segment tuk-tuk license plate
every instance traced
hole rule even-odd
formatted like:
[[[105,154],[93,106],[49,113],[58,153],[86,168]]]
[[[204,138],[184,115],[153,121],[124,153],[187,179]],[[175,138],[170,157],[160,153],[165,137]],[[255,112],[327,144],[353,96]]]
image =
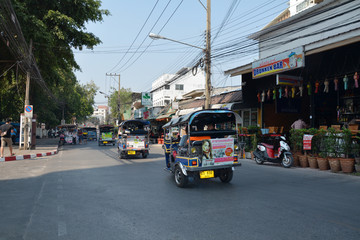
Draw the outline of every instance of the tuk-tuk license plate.
[[[135,155],[136,153],[136,151],[128,151],[128,155]]]
[[[109,143],[107,141],[103,141],[104,145],[105,144]]]
[[[207,171],[200,171],[200,178],[213,178],[214,176],[214,172],[213,170],[209,170]]]

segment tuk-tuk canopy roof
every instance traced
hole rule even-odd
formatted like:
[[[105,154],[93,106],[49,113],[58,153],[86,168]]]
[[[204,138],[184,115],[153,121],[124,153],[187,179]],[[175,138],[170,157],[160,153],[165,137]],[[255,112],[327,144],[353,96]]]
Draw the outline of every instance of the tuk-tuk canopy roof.
[[[122,122],[121,122],[119,126],[120,127],[124,126],[122,125],[131,124],[129,123],[133,124],[133,123],[137,124],[146,125],[150,125],[150,122],[145,120],[127,120]]]
[[[198,117],[203,114],[231,114],[231,116],[235,115],[235,119],[237,123],[241,123],[242,122],[241,118],[238,114],[234,112],[229,110],[213,109],[209,109],[207,110],[201,110],[187,114],[178,118],[173,119],[163,126],[163,128],[166,128],[171,127],[177,125],[190,124]]]
[[[62,125],[58,125],[57,128],[69,128],[67,129],[71,128],[75,128],[78,127],[74,124],[64,124]]]
[[[112,129],[113,127],[114,129],[114,125],[106,124],[104,125],[99,125],[99,129],[108,128]]]

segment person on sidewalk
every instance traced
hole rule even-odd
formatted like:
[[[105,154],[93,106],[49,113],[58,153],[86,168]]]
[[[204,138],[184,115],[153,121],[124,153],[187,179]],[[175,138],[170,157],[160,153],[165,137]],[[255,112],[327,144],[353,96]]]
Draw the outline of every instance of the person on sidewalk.
[[[14,130],[13,131],[14,127],[10,124],[10,120],[8,119],[7,119],[5,124],[4,124],[0,126],[1,144],[1,155],[0,157],[3,158],[4,156],[4,148],[7,143],[8,146],[10,151],[10,155],[13,156],[14,154],[13,155],[12,141],[11,134]]]
[[[301,119],[296,120],[291,126],[292,129],[303,129],[307,128],[307,124],[300,118]]]

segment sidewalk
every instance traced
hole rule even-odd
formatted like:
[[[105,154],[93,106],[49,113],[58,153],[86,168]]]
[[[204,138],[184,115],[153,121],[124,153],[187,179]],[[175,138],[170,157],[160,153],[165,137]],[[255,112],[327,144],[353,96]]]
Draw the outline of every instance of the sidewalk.
[[[35,149],[27,150],[25,150],[19,149],[19,145],[13,145],[13,152],[14,156],[10,156],[10,152],[8,147],[4,147],[4,157],[0,158],[0,162],[9,161],[21,160],[26,159],[31,159],[39,157],[47,156],[57,154],[58,152],[58,146],[59,138],[44,138],[40,139],[36,139],[36,144]]]

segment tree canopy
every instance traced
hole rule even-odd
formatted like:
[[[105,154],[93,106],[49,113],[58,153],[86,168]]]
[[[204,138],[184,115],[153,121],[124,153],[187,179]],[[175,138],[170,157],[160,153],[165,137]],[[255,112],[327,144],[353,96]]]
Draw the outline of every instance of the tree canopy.
[[[30,87],[30,104],[34,105],[34,111],[38,116],[39,121],[45,122],[52,126],[59,124],[64,112],[65,120],[68,122],[74,115],[78,120],[84,119],[93,113],[94,97],[98,88],[93,82],[83,85],[78,82],[74,73],[75,70],[80,70],[79,66],[76,62],[74,56],[73,49],[92,48],[101,43],[101,40],[93,34],[86,31],[85,24],[90,21],[95,22],[99,22],[103,21],[103,16],[110,14],[108,10],[101,9],[101,1],[97,0],[21,0],[13,0],[12,4],[26,40],[28,41],[32,40],[33,44],[32,53],[35,58],[41,74],[49,89],[57,99],[57,101],[46,93],[35,81],[31,81]],[[14,69],[5,76],[5,88],[1,89],[1,98],[8,98],[6,94],[12,96],[13,101],[1,101],[1,106],[8,115],[18,120],[18,114],[23,111],[24,88],[26,77]]]

